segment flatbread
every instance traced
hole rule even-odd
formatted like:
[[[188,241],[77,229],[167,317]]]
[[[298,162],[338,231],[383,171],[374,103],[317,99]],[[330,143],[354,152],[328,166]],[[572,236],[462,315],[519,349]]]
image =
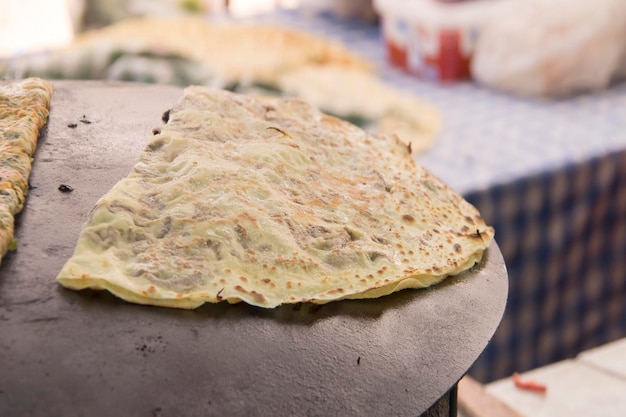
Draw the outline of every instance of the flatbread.
[[[0,85],[0,262],[10,247],[14,246],[14,218],[23,208],[28,190],[28,181],[32,167],[32,157],[36,149],[39,131],[46,122],[49,112],[49,106],[53,88],[51,84],[39,78],[30,78],[17,82]]]
[[[136,303],[191,309],[208,302],[241,302],[269,308],[288,303],[310,302],[321,303],[342,299],[379,297],[406,288],[427,287],[473,266],[492,242],[494,230],[486,225],[475,208],[413,161],[410,148],[391,135],[376,135],[321,112],[303,100],[242,95],[201,87],[188,87],[179,103],[169,113],[169,122],[149,142],[129,174],[99,200],[79,236],[74,254],[61,269],[57,280],[68,289],[105,289],[125,300]]]

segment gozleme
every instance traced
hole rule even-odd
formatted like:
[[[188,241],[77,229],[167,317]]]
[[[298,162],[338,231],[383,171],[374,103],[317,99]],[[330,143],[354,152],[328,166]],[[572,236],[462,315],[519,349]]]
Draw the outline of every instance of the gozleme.
[[[182,308],[195,308],[206,302],[245,302],[256,306],[274,307],[284,303],[311,302],[320,303],[347,298],[375,298],[406,288],[427,287],[473,266],[493,240],[494,229],[488,227],[472,205],[413,161],[410,148],[392,135],[372,135],[351,124],[326,115],[299,99],[248,96],[200,87],[188,87],[179,103],[169,112],[169,122],[149,142],[129,174],[99,200],[79,236],[75,251],[58,276],[59,283],[71,289],[105,289],[130,302]]]

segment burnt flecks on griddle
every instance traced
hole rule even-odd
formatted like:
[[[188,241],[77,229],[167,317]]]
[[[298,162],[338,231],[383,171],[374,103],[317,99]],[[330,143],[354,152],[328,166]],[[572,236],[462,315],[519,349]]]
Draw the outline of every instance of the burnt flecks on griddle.
[[[61,184],[60,186],[59,184],[58,190],[64,193],[69,193],[73,191],[74,189],[70,186],[65,184]]]
[[[170,116],[171,109],[169,110],[168,110],[163,113],[161,118],[164,123],[168,123]]]

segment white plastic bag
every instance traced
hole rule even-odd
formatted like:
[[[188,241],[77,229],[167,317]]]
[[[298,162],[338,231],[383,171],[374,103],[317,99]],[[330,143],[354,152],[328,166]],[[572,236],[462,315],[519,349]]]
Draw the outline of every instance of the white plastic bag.
[[[626,0],[510,0],[485,24],[478,40],[472,62],[472,76],[478,82],[505,91],[524,95],[547,96],[560,96],[607,87],[615,78],[626,76]]]

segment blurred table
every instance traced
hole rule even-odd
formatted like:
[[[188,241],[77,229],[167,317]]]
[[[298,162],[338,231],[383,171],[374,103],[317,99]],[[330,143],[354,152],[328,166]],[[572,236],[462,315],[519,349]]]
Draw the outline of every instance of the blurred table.
[[[446,85],[425,83],[389,66],[378,28],[372,24],[340,20],[326,15],[306,15],[290,12],[255,18],[256,22],[299,28],[340,41],[377,64],[383,79],[405,91],[414,93],[437,105],[445,117],[445,128],[432,149],[418,157],[418,161],[461,193],[478,208],[489,223],[495,227],[497,240],[508,266],[510,283],[508,307],[503,320],[490,345],[472,369],[472,376],[484,382],[508,376],[514,371],[523,371],[574,356],[583,350],[626,336],[626,163],[626,83],[609,90],[558,101],[522,99],[487,90],[469,82]]]
[[[626,414],[626,365],[624,359],[626,355],[626,339],[621,339],[584,352],[575,358],[562,361],[532,370],[522,375],[521,378],[533,380],[547,386],[547,393],[543,395],[516,388],[511,378],[505,378],[486,385],[486,391],[524,416],[545,417],[564,415],[571,417],[620,417]]]

